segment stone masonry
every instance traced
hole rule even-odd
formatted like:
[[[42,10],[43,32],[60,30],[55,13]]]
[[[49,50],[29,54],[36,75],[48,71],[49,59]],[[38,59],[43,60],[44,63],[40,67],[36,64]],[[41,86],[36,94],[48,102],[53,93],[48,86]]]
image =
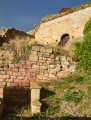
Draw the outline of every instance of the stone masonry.
[[[30,57],[29,55],[29,60],[23,61],[21,60],[17,63],[13,63],[13,57],[11,52],[9,55],[4,52],[1,53],[0,58],[0,87],[4,89],[2,93],[2,89],[0,89],[0,93],[5,94],[4,95],[4,102],[9,105],[10,104],[18,105],[22,105],[28,103],[30,100],[30,87],[33,83],[40,82],[44,82],[52,80],[60,80],[60,78],[66,77],[71,74],[74,73],[76,65],[75,63],[70,57],[57,55],[55,56],[53,52],[53,49],[51,48],[46,47],[42,46],[33,46],[31,52]]]
[[[57,43],[59,42],[62,35],[66,33],[69,34],[70,38],[70,39],[75,38],[83,37],[83,31],[85,23],[91,18],[91,7],[89,7],[84,9],[83,9],[69,14],[55,19],[53,20],[47,21],[49,22],[41,23],[41,24],[38,30],[35,34],[35,39],[36,39],[38,43],[45,44],[50,44],[58,42]]]

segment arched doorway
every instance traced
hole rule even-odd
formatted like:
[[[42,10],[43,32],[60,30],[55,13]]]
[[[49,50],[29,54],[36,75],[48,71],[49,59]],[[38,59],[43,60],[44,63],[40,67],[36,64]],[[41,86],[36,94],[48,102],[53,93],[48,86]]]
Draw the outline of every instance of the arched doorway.
[[[66,33],[62,35],[60,39],[60,43],[59,41],[58,45],[63,47],[63,45],[64,47],[70,38],[69,34],[67,33]]]

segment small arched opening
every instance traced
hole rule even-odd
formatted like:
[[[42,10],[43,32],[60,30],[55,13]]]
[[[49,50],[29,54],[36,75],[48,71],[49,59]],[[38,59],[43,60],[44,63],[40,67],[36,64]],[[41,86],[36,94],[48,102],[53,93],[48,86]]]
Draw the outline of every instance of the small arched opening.
[[[69,34],[67,33],[66,33],[62,35],[60,39],[60,43],[59,41],[58,45],[63,47],[63,45],[64,47],[70,38]]]

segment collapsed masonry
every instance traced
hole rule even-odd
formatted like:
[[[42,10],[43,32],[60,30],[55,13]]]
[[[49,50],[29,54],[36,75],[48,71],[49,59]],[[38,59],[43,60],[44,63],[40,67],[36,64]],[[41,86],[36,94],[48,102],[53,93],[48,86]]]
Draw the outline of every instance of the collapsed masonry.
[[[13,63],[13,54],[8,51],[5,51],[1,53],[0,58],[0,100],[2,103],[2,99],[5,105],[6,103],[7,109],[10,109],[10,106],[17,105],[21,105],[21,106],[30,102],[30,99],[34,96],[30,96],[30,87],[34,84],[40,82],[46,82],[54,80],[60,80],[60,78],[63,78],[68,76],[75,72],[76,64],[69,56],[64,56],[56,55],[54,54],[54,50],[51,48],[46,47],[42,46],[33,46],[31,52],[30,57],[29,55],[29,60],[23,61],[21,60],[17,63]],[[4,60],[4,64],[3,62]],[[1,111],[1,107],[0,109]],[[3,103],[2,104],[3,106]]]
[[[31,40],[31,38],[35,38],[34,35],[30,35],[22,31],[14,29],[15,28],[2,28],[0,31],[0,46],[4,43],[9,43],[11,39],[12,40],[16,40],[17,38],[20,39],[27,40],[27,39]]]

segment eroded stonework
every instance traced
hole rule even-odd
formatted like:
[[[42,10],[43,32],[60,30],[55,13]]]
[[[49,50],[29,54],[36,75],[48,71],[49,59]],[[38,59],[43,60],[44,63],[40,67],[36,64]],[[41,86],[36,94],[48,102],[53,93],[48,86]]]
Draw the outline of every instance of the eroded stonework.
[[[53,20],[49,21],[45,23],[41,23],[41,24],[38,30],[35,34],[35,38],[37,41],[39,43],[48,45],[49,44],[57,45],[59,42],[62,35],[66,33],[69,34],[70,38],[71,39],[80,38],[78,37],[83,37],[83,31],[85,23],[91,18],[91,7],[90,7],[83,9],[73,13],[66,15],[62,17],[57,18]]]

